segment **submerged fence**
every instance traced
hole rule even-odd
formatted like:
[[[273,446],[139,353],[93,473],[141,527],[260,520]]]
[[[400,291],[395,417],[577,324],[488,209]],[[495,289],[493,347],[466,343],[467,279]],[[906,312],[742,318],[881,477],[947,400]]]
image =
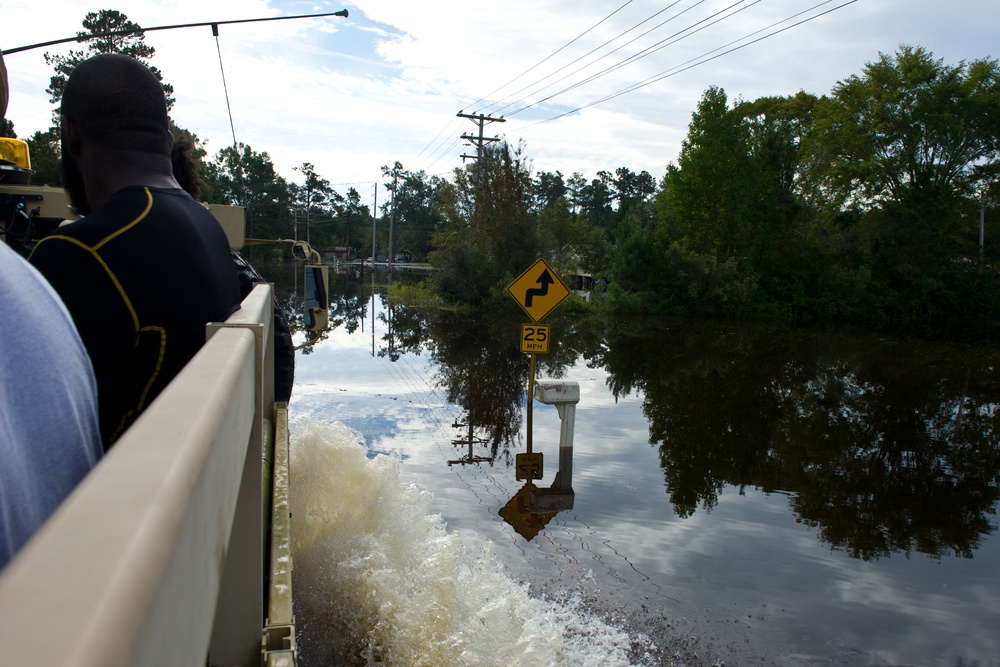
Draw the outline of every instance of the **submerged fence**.
[[[208,324],[206,344],[0,575],[0,654],[3,664],[88,667],[158,665],[295,665],[294,627],[291,612],[291,565],[287,534],[287,413],[284,405],[273,402],[273,305],[271,285],[258,285],[227,322]]]

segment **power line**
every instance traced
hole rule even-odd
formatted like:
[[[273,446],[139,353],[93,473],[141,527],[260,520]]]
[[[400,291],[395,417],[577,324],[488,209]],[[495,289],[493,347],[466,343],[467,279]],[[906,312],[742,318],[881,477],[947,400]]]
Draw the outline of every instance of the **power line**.
[[[348,182],[334,183],[330,183],[331,187],[336,186],[349,186],[358,185],[377,184],[378,181],[368,180],[364,181]]]
[[[527,74],[565,49],[606,21],[630,4],[634,0],[626,0],[628,1],[616,9],[610,14],[599,21],[569,42],[558,49],[551,54],[512,79],[489,93],[485,96],[478,99],[470,104],[466,105],[466,108],[470,108],[483,101],[490,96]],[[487,105],[487,108],[493,105]]]
[[[429,156],[427,164],[432,165],[444,159],[445,155],[453,150],[460,142],[462,138],[458,137],[453,139],[450,143],[443,141],[435,151]],[[459,155],[455,155],[451,157],[459,157]]]
[[[440,136],[454,123],[450,120],[437,134],[417,155],[414,159],[418,159],[429,148],[435,144]]]
[[[512,95],[516,95],[551,77],[617,40],[681,2],[683,0],[677,0],[625,31],[547,75],[516,91]],[[658,29],[667,23],[684,14],[706,0],[700,0],[691,7],[671,17],[619,47],[553,82],[535,91],[537,93],[594,64],[606,58],[639,39]],[[498,112],[523,101],[523,98],[509,103],[493,112]]]
[[[601,71],[563,89],[514,111],[507,115],[514,115],[538,105],[557,96],[575,89],[648,56],[721,22],[763,1],[755,0],[749,4],[729,14],[720,17],[718,16],[747,1],[739,0],[732,4],[698,21],[631,56]],[[717,19],[705,25],[701,25],[713,18]],[[702,26],[696,30],[692,30],[698,25]]]
[[[633,0],[629,0],[569,42],[519,75],[488,94],[472,103],[471,107],[494,93],[504,88],[525,75],[568,47],[616,14],[630,4]],[[625,35],[651,20],[662,13],[679,4],[682,0],[677,0],[664,8],[656,12],[615,37],[551,73],[520,89],[513,94],[515,95],[532,86],[550,77]],[[457,144],[458,139],[449,144],[441,143],[438,148],[431,155],[431,164],[438,161]],[[452,124],[448,123],[417,156],[422,155]],[[685,10],[636,38],[636,40],[658,28],[689,10]],[[507,108],[517,101],[506,104],[503,108]],[[706,0],[699,0],[694,6],[701,4]],[[494,103],[486,107],[494,106],[499,103]],[[469,156],[459,155],[464,158]],[[635,39],[627,43],[633,43]],[[611,53],[618,51],[621,47]]]
[[[524,130],[559,119],[634,91],[651,84],[719,58],[828,14],[854,3],[859,0],[851,0],[763,36],[710,57],[704,57],[719,50],[742,41],[752,36],[834,1],[827,0],[784,19],[703,54],[652,77],[614,93],[572,110],[522,128]]]
[[[483,101],[498,91],[504,88],[524,76],[568,47],[613,16],[635,0],[628,0],[625,3],[566,44],[561,47],[554,52],[509,81],[482,97],[467,105],[466,108],[470,108]],[[446,132],[453,126],[453,122],[448,122],[438,133],[421,151],[416,157],[418,158],[436,143],[439,137]],[[448,151],[457,143],[457,139],[445,148],[444,140],[431,155],[431,164],[440,160],[440,156],[435,159],[435,155]],[[494,105],[490,104],[486,108]]]

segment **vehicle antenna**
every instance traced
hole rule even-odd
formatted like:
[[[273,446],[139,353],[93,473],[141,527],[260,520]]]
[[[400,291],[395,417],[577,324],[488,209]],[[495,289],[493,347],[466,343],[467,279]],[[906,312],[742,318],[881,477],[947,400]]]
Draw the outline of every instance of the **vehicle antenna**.
[[[219,25],[269,21],[324,17],[331,16],[348,17],[348,10],[344,9],[337,12],[314,14],[222,21],[214,21],[151,27],[78,35],[73,37],[49,41],[31,45],[11,48],[4,51],[5,56],[20,52],[70,42],[81,42],[95,38],[123,35],[161,30],[207,26],[213,26],[213,30]]]

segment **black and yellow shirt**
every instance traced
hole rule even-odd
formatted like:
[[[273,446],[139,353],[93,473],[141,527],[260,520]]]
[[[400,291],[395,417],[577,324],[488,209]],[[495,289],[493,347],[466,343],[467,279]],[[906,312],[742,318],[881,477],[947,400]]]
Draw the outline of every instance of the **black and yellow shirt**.
[[[239,308],[240,296],[238,280],[223,229],[212,215],[181,189],[128,187],[113,195],[104,206],[81,220],[62,227],[38,243],[29,260],[49,280],[69,310],[92,361],[97,382],[101,432],[107,449],[194,355],[205,341],[205,323],[224,320]]]

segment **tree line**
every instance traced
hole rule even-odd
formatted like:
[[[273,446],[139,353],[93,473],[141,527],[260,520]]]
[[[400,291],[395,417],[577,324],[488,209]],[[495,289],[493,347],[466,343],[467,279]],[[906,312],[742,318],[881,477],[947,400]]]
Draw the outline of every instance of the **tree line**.
[[[601,300],[617,312],[762,319],[793,324],[848,323],[865,328],[927,334],[994,335],[1000,322],[1000,277],[995,239],[1000,150],[1000,63],[988,58],[950,66],[921,47],[902,46],[893,54],[884,54],[822,96],[806,93],[731,102],[722,88],[709,87],[699,102],[678,156],[659,182],[623,167],[581,186],[577,178],[543,172],[532,178],[522,147],[496,146],[482,165],[475,210],[465,223],[468,234],[442,232],[436,235],[431,260],[438,268],[434,287],[448,298],[482,302],[503,293],[501,287],[536,255],[553,258],[562,270],[589,272],[607,288]]]
[[[1000,64],[991,58],[949,65],[923,48],[903,45],[836,84],[827,96],[808,93],[731,101],[723,89],[709,86],[698,104],[677,158],[660,178],[622,166],[594,177],[533,170],[523,142],[488,145],[480,161],[456,168],[449,178],[404,169],[400,161],[382,168],[385,197],[375,212],[353,187],[340,195],[309,161],[296,168],[302,182],[291,182],[277,173],[268,154],[244,144],[226,146],[210,158],[196,137],[180,127],[174,133],[193,144],[206,202],[245,206],[248,236],[256,238],[308,238],[313,245],[346,247],[351,258],[371,256],[374,223],[378,256],[387,254],[391,220],[393,253],[405,252],[436,267],[428,288],[447,301],[479,306],[506,304],[505,286],[537,257],[545,257],[564,275],[589,274],[599,287],[591,303],[618,312],[765,319],[793,324],[850,323],[866,328],[929,333],[992,334],[1000,320],[995,216],[1000,158]],[[154,52],[138,34],[86,42],[86,50],[47,58],[57,71],[48,90],[54,103],[74,64],[95,52],[119,51],[147,62]],[[59,185],[57,120],[52,128],[29,137],[36,183]],[[118,11],[88,13],[81,35],[136,26]]]

